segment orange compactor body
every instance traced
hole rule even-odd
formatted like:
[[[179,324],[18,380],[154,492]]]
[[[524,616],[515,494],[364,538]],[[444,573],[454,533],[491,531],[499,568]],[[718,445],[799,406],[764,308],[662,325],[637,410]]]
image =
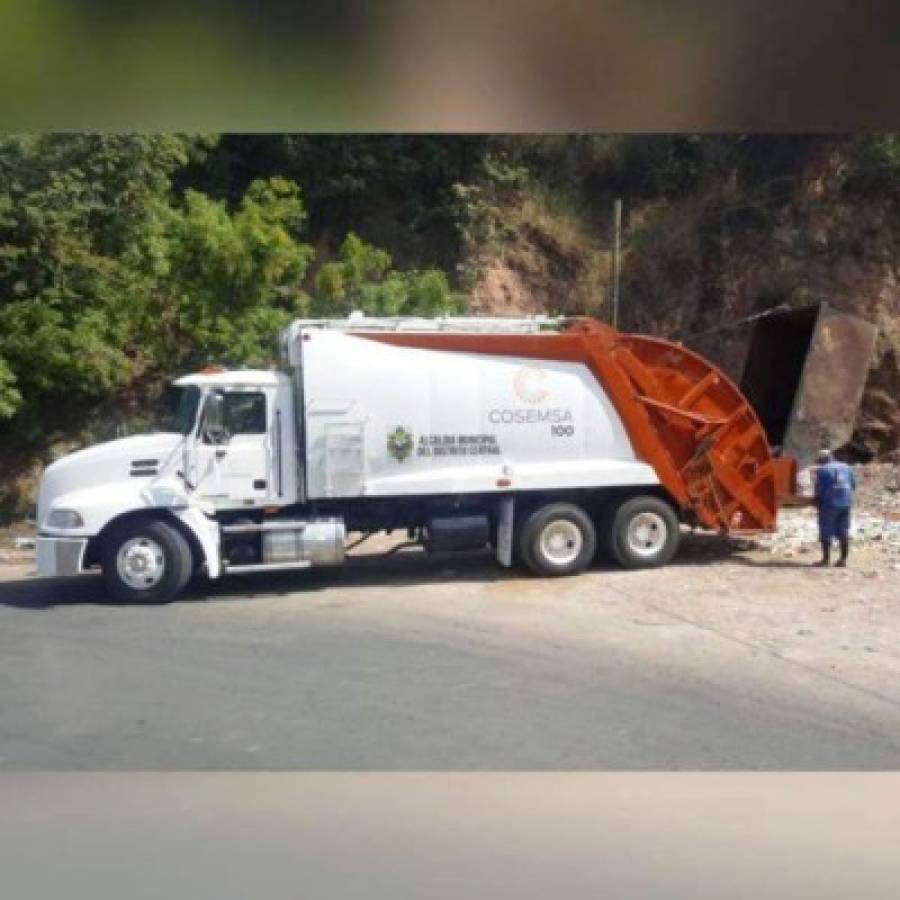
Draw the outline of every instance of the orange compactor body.
[[[583,363],[593,373],[613,403],[639,456],[652,465],[666,490],[682,508],[686,521],[720,532],[749,533],[774,530],[779,503],[795,494],[797,466],[793,459],[774,457],[759,417],[735,384],[713,365],[681,345],[667,340],[620,332],[591,318],[576,318],[560,331],[524,334],[405,332],[369,333],[366,337],[397,346],[501,355]]]

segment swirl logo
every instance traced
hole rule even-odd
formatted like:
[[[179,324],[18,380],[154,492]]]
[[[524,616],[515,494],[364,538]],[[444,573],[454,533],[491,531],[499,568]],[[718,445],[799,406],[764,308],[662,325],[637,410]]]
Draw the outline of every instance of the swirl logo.
[[[513,385],[516,395],[525,403],[534,405],[545,401],[549,395],[549,390],[544,386],[547,376],[546,370],[538,366],[524,366],[516,372],[513,381]]]

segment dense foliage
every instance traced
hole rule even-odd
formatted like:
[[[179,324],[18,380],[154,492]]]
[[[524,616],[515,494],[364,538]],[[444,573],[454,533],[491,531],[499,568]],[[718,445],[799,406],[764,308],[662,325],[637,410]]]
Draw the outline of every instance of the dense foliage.
[[[900,144],[894,134],[855,138],[784,136],[510,136],[102,135],[11,136],[0,140],[0,422],[8,434],[38,439],[61,410],[94,409],[128,389],[210,361],[239,365],[271,363],[276,330],[294,315],[342,315],[354,309],[391,314],[433,314],[460,310],[478,248],[528,230],[557,253],[556,266],[587,294],[603,286],[612,197],[626,196],[629,208],[703,196],[714,226],[765,219],[765,204],[780,202],[806,161],[841,152],[846,191],[900,196]],[[641,252],[637,228],[630,233],[632,252]]]
[[[56,407],[103,402],[137,379],[163,376],[210,361],[264,365],[272,361],[276,332],[297,314],[338,315],[358,307],[370,313],[438,313],[459,309],[459,299],[440,270],[400,271],[392,268],[390,255],[348,232],[333,260],[321,260],[314,278],[309,276],[317,254],[306,239],[308,214],[298,182],[273,171],[243,181],[239,190],[204,192],[186,182],[185,173],[195,173],[197,183],[213,183],[223,151],[214,140],[173,136],[51,135],[7,138],[0,143],[0,419],[11,419],[20,435],[36,431]],[[332,177],[336,185],[361,183],[352,171]]]

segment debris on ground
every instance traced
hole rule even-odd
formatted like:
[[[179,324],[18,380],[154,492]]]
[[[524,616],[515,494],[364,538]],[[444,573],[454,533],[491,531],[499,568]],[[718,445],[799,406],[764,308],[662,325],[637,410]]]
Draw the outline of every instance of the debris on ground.
[[[896,570],[900,570],[900,468],[891,464],[872,464],[856,468],[858,488],[851,520],[852,553],[862,550],[872,551]],[[770,535],[762,535],[754,541],[756,547],[777,556],[788,558],[819,552],[817,517],[815,507],[788,508],[780,510],[777,531]]]

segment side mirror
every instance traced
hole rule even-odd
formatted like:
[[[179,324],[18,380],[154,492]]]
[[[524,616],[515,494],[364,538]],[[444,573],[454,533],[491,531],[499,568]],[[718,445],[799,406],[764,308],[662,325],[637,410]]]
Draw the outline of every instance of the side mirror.
[[[224,396],[218,392],[208,394],[204,405],[202,426],[201,431],[204,442],[216,445],[220,449],[230,441],[230,434],[224,423]]]

